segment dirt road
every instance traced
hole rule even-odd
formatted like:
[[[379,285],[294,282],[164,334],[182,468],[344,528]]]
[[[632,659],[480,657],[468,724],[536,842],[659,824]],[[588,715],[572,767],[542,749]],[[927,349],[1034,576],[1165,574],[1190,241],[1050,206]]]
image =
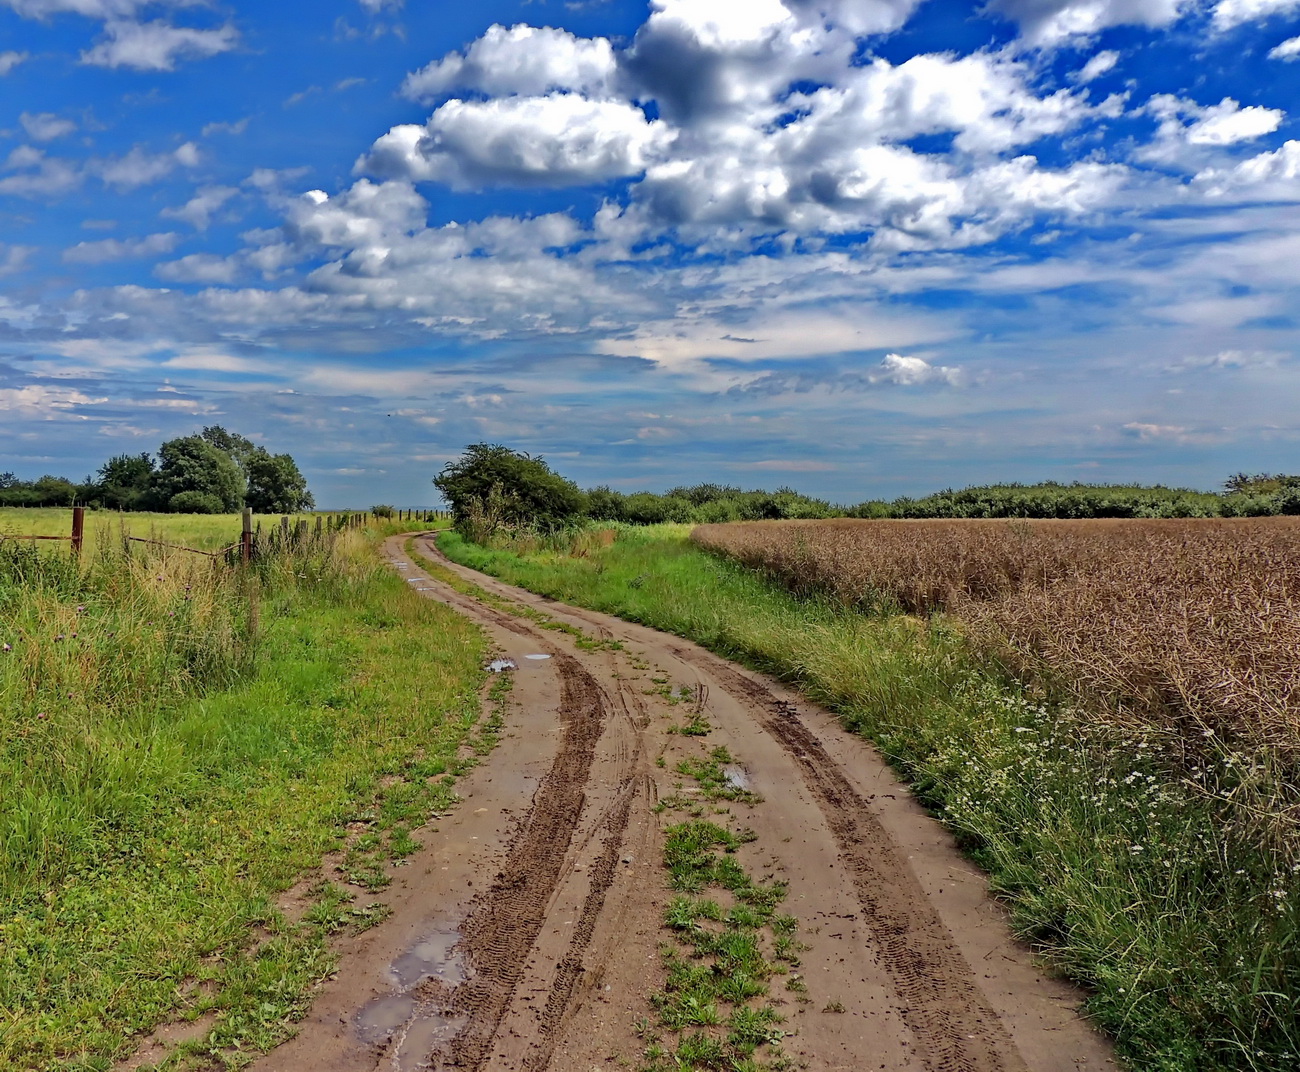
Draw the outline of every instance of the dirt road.
[[[1043,975],[1013,939],[977,873],[864,742],[842,730],[832,716],[780,686],[678,638],[522,592],[442,561],[488,593],[485,600],[432,579],[395,539],[385,546],[389,561],[426,597],[446,602],[480,623],[516,668],[502,742],[459,786],[463,804],[415,836],[425,845],[381,896],[394,910],[388,922],[344,942],[340,964],[294,1039],[254,1065],[260,1072],[412,1072],[419,1069],[580,1072],[641,1065],[651,994],[664,985],[662,916],[671,896],[662,862],[665,827],[682,820],[683,805],[747,827],[757,836],[738,854],[754,872],[788,884],[782,909],[798,919],[799,970],[771,992],[784,1018],[782,1050],[794,1067],[815,1070],[923,1070],[927,1072],[1060,1072],[1113,1067],[1109,1048],[1078,1016],[1079,993]],[[732,758],[726,778],[754,794],[738,802],[706,801],[676,769],[681,760],[706,757],[722,746]],[[419,539],[420,554],[441,560],[430,540]]]

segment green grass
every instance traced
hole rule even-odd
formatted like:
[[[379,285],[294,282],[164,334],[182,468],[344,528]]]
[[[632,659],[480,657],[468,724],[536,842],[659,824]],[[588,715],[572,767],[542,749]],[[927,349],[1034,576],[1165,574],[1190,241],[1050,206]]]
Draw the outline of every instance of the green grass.
[[[92,555],[119,547],[124,535],[145,540],[157,540],[205,551],[215,551],[238,543],[242,527],[241,514],[201,515],[86,510],[83,554]],[[0,541],[34,535],[70,536],[73,511],[69,508],[30,508],[0,507]],[[431,522],[389,519],[378,522],[368,519],[369,531],[377,536],[444,527],[450,523],[444,519]],[[279,528],[282,515],[254,515],[253,524],[268,533]],[[322,516],[329,524],[339,514],[319,512],[291,515],[291,526],[304,519],[314,527],[316,516]],[[45,545],[50,548],[62,546],[51,541]]]
[[[816,599],[800,600],[731,563],[707,555],[690,545],[687,525],[620,530],[616,543],[571,557],[560,549],[524,555],[472,546],[450,532],[439,543],[453,559],[541,593],[695,639],[720,653],[783,678],[837,711],[847,726],[873,740],[975,860],[988,869],[993,889],[1011,906],[1015,928],[1045,951],[1057,967],[1089,989],[1088,1009],[1134,1068],[1160,1070],[1248,1069],[1287,1072],[1300,1065],[1300,865],[1284,846],[1263,843],[1232,803],[1232,788],[1261,777],[1295,777],[1295,773],[1244,769],[1241,757],[1209,751],[1194,783],[1159,755],[1159,744],[1108,723],[1104,711],[1082,711],[1025,689],[980,658],[946,620],[854,612]]]
[[[363,928],[384,917],[383,905],[352,903],[353,894],[332,882],[317,882],[305,920],[294,924],[276,909],[276,897],[332,850],[344,849],[344,869],[358,885],[375,890],[387,881],[386,867],[418,848],[410,832],[452,803],[454,780],[478,717],[484,640],[464,618],[419,597],[379,562],[362,535],[349,532],[329,555],[269,559],[244,575],[193,556],[137,553],[129,561],[106,544],[74,567],[65,551],[0,545],[0,681],[0,983],[0,1068],[19,1070],[105,1069],[135,1047],[132,1037],[168,1019],[215,1013],[212,1029],[187,1048],[178,1067],[238,1067],[291,1031],[311,986],[331,970],[327,936],[342,927]]]

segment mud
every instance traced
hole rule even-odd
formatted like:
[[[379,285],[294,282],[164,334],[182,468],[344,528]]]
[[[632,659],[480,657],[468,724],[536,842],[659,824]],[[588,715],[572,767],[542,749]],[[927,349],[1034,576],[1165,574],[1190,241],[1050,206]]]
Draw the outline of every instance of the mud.
[[[361,1072],[469,1069],[490,1072],[586,1072],[593,1068],[637,1067],[644,1045],[633,1025],[651,1013],[648,996],[664,982],[658,949],[667,891],[662,856],[659,798],[688,791],[672,768],[721,744],[736,758],[722,771],[728,783],[762,798],[736,812],[758,835],[746,865],[788,882],[787,909],[799,919],[806,1001],[772,987],[786,1021],[785,1053],[810,1070],[916,1070],[920,1072],[1060,1072],[1113,1067],[1109,1046],[1078,1017],[1081,994],[1043,974],[1012,936],[981,875],[957,854],[948,835],[917,806],[874,751],[824,712],[778,685],[677,638],[532,595],[444,562],[427,540],[418,549],[491,593],[493,603],[479,602],[429,577],[395,539],[386,546],[389,559],[423,596],[447,603],[479,623],[513,667],[509,710],[501,744],[456,787],[463,800],[451,815],[414,834],[424,845],[383,895],[394,911],[388,922],[342,943],[338,971],[322,988],[297,1037],[255,1063],[260,1072]],[[580,650],[569,636],[502,609],[502,599],[623,644],[623,650]],[[704,740],[667,732],[696,708],[712,728]]]

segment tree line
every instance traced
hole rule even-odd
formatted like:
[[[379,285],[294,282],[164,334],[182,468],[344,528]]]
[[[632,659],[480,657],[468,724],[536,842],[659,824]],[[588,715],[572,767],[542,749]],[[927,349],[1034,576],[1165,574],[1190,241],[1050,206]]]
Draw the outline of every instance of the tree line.
[[[1153,486],[1040,483],[1031,485],[1011,484],[946,490],[923,498],[901,497],[891,501],[871,500],[852,506],[835,505],[784,486],[773,492],[713,483],[676,487],[664,493],[623,493],[604,486],[584,490],[551,469],[544,459],[497,444],[479,443],[468,446],[461,457],[447,464],[433,482],[449,505],[457,526],[470,538],[485,538],[502,528],[529,528],[549,533],[590,519],[646,525],[667,522],[701,523],[782,519],[863,518],[1169,518],[1264,516],[1300,513],[1300,476],[1277,474],[1237,474],[1227,480],[1223,493]]]
[[[156,458],[148,453],[115,455],[103,464],[96,474],[79,483],[49,474],[29,483],[17,479],[12,473],[0,473],[0,506],[88,506],[93,508],[184,513],[229,513],[247,507],[259,513],[293,513],[314,508],[314,500],[294,459],[288,453],[274,454],[241,435],[219,426],[207,426],[198,434],[168,440],[159,447]]]

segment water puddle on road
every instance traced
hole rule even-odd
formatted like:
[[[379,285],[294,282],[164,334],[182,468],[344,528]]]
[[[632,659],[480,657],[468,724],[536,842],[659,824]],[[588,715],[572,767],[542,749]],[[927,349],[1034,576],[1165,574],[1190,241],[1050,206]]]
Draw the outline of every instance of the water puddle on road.
[[[747,792],[752,790],[752,784],[748,773],[740,765],[729,764],[722,768],[723,775],[730,788]]]
[[[437,1067],[439,1052],[447,1043],[452,1041],[468,1021],[468,1017],[430,1013],[418,1017],[410,1026],[400,1046],[394,1056],[394,1064],[398,1072],[419,1072]]]
[[[357,1036],[367,1045],[392,1046],[391,1063],[396,1072],[419,1072],[433,1067],[437,1051],[451,1041],[464,1026],[466,1017],[451,1014],[445,1009],[451,992],[469,976],[465,961],[455,948],[460,939],[459,931],[454,925],[428,933],[391,962],[390,973],[397,990],[369,1001],[356,1015],[353,1022]]]
[[[401,1031],[411,1018],[417,1007],[416,997],[406,994],[389,994],[368,1002],[357,1014],[354,1021],[358,1035],[365,1042],[371,1044],[383,1044]]]
[[[460,937],[456,929],[431,933],[422,939],[410,949],[393,961],[391,970],[399,986],[406,990],[429,978],[435,978],[450,988],[465,981],[467,974],[463,958],[453,950]]]

